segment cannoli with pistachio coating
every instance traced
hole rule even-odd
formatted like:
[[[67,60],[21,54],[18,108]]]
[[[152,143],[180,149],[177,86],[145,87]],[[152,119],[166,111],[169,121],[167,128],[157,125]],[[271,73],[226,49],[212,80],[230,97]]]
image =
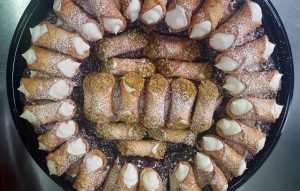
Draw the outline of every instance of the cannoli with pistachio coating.
[[[166,11],[167,0],[144,0],[140,14],[140,19],[144,24],[148,25],[152,25],[156,24],[161,20],[162,20],[165,15]]]
[[[133,140],[131,141],[120,141],[117,145],[117,147],[120,152],[123,156],[139,156],[143,157],[145,156],[159,159],[163,159],[166,151],[167,150],[165,142],[156,141],[152,140],[143,140],[135,141],[137,140]]]
[[[132,22],[134,22],[138,19],[140,11],[141,11],[142,1],[140,0],[121,0],[122,11],[124,16]]]
[[[77,33],[72,33],[58,27],[46,21],[45,21],[32,28],[30,28],[31,38],[33,45],[35,45],[47,48],[61,53],[66,54],[78,59],[83,59],[89,56],[90,52],[90,48],[89,44],[84,41]]]
[[[148,168],[144,168],[140,173],[139,178],[139,190],[142,191],[166,191],[166,185],[162,180],[159,174],[153,168],[147,167]]]

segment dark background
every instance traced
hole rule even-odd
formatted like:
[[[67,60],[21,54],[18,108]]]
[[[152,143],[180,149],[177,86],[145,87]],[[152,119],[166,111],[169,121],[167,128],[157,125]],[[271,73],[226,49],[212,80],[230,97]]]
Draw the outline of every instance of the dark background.
[[[7,191],[19,190],[18,191],[26,190],[36,191],[34,190],[47,191],[62,190],[43,172],[31,158],[21,141],[13,124],[8,107],[6,91],[6,69],[7,59],[10,42],[17,24],[30,0],[1,0],[0,3],[0,190]],[[300,129],[299,125],[300,119],[300,89],[298,85],[300,68],[298,62],[300,62],[300,0],[290,0],[286,1],[280,0],[271,0],[280,15],[287,31],[292,48],[294,61],[295,75],[295,86],[293,102],[292,102],[288,119],[282,136],[273,152],[269,158],[253,177],[240,188],[239,191],[247,191],[254,190],[258,191],[269,190],[275,191],[290,190],[300,190],[300,169],[299,165],[300,159]]]

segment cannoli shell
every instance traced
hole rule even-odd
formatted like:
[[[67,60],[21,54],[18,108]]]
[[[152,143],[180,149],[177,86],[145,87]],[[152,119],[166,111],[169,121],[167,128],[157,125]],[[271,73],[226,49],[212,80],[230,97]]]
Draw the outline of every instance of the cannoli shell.
[[[139,180],[139,191],[149,191],[145,186],[143,183],[143,175],[147,173],[148,172],[150,172],[155,171],[159,180],[159,187],[156,189],[152,191],[166,191],[166,186],[162,181],[161,177],[160,176],[154,169],[147,167],[148,168],[144,168],[140,173],[139,178],[140,182]]]
[[[132,187],[128,188],[123,180],[125,179],[123,179],[125,171],[125,170],[128,164],[127,164],[123,165],[123,166],[120,171],[120,175],[117,181],[117,184],[116,191],[133,191],[137,190],[138,184],[138,182],[134,185]],[[134,167],[138,173],[138,169],[137,166],[134,165]]]
[[[144,0],[143,3],[140,13],[140,19],[144,24],[149,25],[146,21],[143,20],[142,15],[146,12],[158,5],[160,5],[161,6],[163,11],[162,11],[163,13],[161,17],[157,22],[153,23],[150,24],[153,25],[154,25],[158,23],[165,16],[166,10],[167,0]]]
[[[103,191],[111,191],[116,189],[117,181],[120,175],[120,171],[121,167],[119,163],[119,159],[117,158],[116,158],[113,165],[112,169],[110,170],[106,179],[105,180],[103,187]]]

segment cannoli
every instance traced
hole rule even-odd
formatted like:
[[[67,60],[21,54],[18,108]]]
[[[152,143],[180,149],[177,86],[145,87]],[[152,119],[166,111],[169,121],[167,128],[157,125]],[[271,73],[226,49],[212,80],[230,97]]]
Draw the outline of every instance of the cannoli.
[[[209,43],[211,47],[217,50],[222,51],[226,50],[235,46],[240,38],[244,36],[253,31],[262,24],[262,10],[258,4],[250,0],[246,0],[246,1],[242,6],[228,21],[223,24],[210,36]]]
[[[137,190],[139,180],[138,173],[138,167],[131,163],[126,163],[128,164],[123,165],[119,172],[120,174],[118,178],[116,184],[116,188],[113,190],[120,191],[133,191]]]
[[[171,32],[178,32],[183,31],[189,27],[191,20],[193,12],[197,9],[200,4],[201,1],[197,0],[171,0],[171,2],[166,13],[165,20],[165,22]]]
[[[104,63],[103,68],[102,70],[111,74],[120,76],[124,75],[129,72],[135,72],[142,76],[143,78],[147,78],[152,76],[155,72],[155,67],[154,65],[149,59],[145,58],[138,59],[124,58],[111,58],[105,62]]]
[[[277,70],[273,70],[271,71],[256,72],[250,73],[242,73],[232,74],[226,77],[223,87],[224,88],[233,96],[256,96],[263,95],[269,93],[278,91],[280,85],[282,74],[280,74]]]
[[[17,89],[21,92],[24,93],[25,97],[30,100],[46,99],[55,101],[64,99],[68,97],[72,92],[73,90],[74,84],[71,80],[67,79],[59,78],[51,78],[47,79],[41,78],[21,78],[20,87]]]
[[[75,102],[69,99],[67,99],[57,102],[50,102],[46,103],[29,105],[25,105],[22,115],[20,117],[27,120],[30,123],[36,127],[40,126],[41,125],[53,122],[60,121],[68,120],[72,119],[75,114],[76,109],[76,105]]]
[[[82,10],[76,5],[74,3],[72,0],[54,0],[53,8],[57,16],[58,16],[62,19],[65,24],[69,26],[76,31],[85,39],[88,41],[93,42],[103,38],[104,30],[102,20],[101,20],[99,24],[95,19],[91,18],[87,13]]]
[[[191,61],[195,60],[199,55],[200,57],[200,50],[196,42],[190,39],[186,39],[177,37],[165,36],[154,34],[151,38],[148,45],[145,47],[144,52],[145,55],[150,58],[162,58],[178,60],[187,61]]]
[[[104,28],[107,32],[117,34],[125,30],[126,26],[126,21],[125,19],[119,10],[114,0],[88,0],[91,6],[99,21],[99,22],[103,23],[104,27]]]
[[[106,176],[108,171],[107,168],[107,161],[106,157],[104,153],[98,150],[92,150],[86,154],[84,158],[80,167],[79,173],[72,187],[76,189],[76,190],[93,191],[102,184]]]
[[[167,92],[169,89],[169,81],[161,75],[159,74],[154,74],[150,79],[148,82],[146,90],[146,99],[144,116],[143,125],[148,128],[152,128],[163,127],[165,126],[165,118],[166,116],[165,111],[166,103],[165,105],[165,100]]]
[[[73,59],[72,57],[62,54],[55,52],[42,48],[36,46],[32,46],[23,54],[22,55],[26,61],[29,69],[32,70],[44,73],[50,76],[59,77],[63,77],[72,78],[78,74],[79,72],[79,67],[81,64]]]
[[[63,122],[58,122],[54,124],[49,125],[50,127],[48,131],[45,134],[38,136],[39,145],[39,149],[44,150],[51,152],[52,151],[57,147],[67,141],[73,139],[77,135],[78,131],[78,126],[76,122],[72,120],[67,121]]]
[[[134,141],[120,141],[117,145],[117,147],[120,152],[123,156],[138,156],[145,157],[143,156],[151,157],[159,159],[163,159],[167,148],[166,147],[166,143],[158,141],[148,140],[142,140],[138,141],[132,140]]]
[[[210,157],[200,152],[197,152],[194,158],[195,166],[195,174],[196,180],[201,189],[202,188],[206,185],[211,185],[213,191],[226,191],[228,187],[228,183],[226,178],[223,173],[215,163]]]
[[[153,25],[158,23],[164,16],[166,12],[166,10],[167,0],[144,0],[140,14],[140,20],[144,23],[148,25]]]
[[[103,186],[103,191],[109,191],[116,190],[117,181],[120,175],[120,171],[121,167],[120,162],[118,156],[114,161],[113,165],[106,178]]]
[[[166,128],[152,128],[154,129],[149,129],[148,132],[149,136],[156,140],[169,142],[178,143],[182,143],[188,145],[193,146],[195,142],[196,136],[192,131],[186,130],[178,130]]]
[[[139,74],[132,72],[131,72],[124,75],[120,83],[120,103],[118,111],[118,116],[120,120],[130,124],[133,123],[137,123],[140,121],[139,112],[139,100],[140,94],[144,86],[144,81],[145,81]]]
[[[149,168],[145,168],[140,172],[139,179],[139,190],[142,191],[165,191],[166,189],[166,185],[163,183],[161,178],[159,174],[152,168],[151,168],[147,167]]]
[[[142,1],[140,0],[121,0],[122,11],[124,16],[132,22],[132,23],[138,19],[140,11],[141,11],[141,5]]]
[[[201,191],[196,182],[195,177],[192,166],[187,162],[186,161],[182,161],[178,163],[177,163],[173,171],[173,172],[170,173],[170,190],[175,191]]]
[[[190,81],[186,79],[182,78],[178,78],[173,81],[171,86],[172,90],[171,106],[170,111],[169,120],[167,124],[168,128],[179,129],[185,129],[189,127],[190,125],[192,109],[197,92],[195,85]]]
[[[142,49],[146,46],[148,42],[147,43],[146,35],[143,33],[135,29],[126,32],[120,35],[106,38],[100,41],[98,47],[97,55],[100,60],[106,60],[109,58],[122,54]]]
[[[107,140],[140,140],[144,137],[146,133],[146,129],[142,126],[138,124],[135,124],[129,125],[125,123],[109,123],[107,124],[97,124],[97,125],[96,129],[102,139]]]
[[[229,120],[224,118],[217,122],[216,129],[218,135],[223,138],[226,139],[230,140],[239,144],[245,147],[250,153],[254,155],[258,153],[261,149],[262,150],[265,144],[266,138],[266,134],[253,127],[250,127],[238,121],[233,120]]]
[[[192,18],[191,24],[188,31],[189,35],[190,38],[197,39],[203,39],[209,36],[211,32],[214,32],[221,19],[222,15],[227,8],[230,2],[230,0],[205,0],[203,4],[199,10]]]
[[[157,71],[166,77],[170,78],[171,77],[183,77],[188,79],[193,80],[199,81],[204,79],[211,78],[212,74],[212,68],[211,64],[207,63],[191,62],[189,62],[174,60],[160,59],[157,64]]]
[[[274,50],[275,44],[271,43],[266,35],[263,36],[240,47],[236,47],[235,49],[222,53],[218,54],[215,60],[216,65],[215,66],[220,69],[226,72],[230,72],[239,73],[248,72],[261,71],[263,68],[261,64],[267,61]]]
[[[84,41],[78,34],[69,32],[54,25],[48,22],[44,21],[38,25],[33,28],[30,28],[30,31],[33,45],[35,45],[43,47],[66,54],[78,59],[83,59],[89,56],[90,52],[90,48],[89,44]]]
[[[217,100],[219,96],[219,93],[218,88],[212,81],[206,80],[202,80],[198,88],[198,95],[194,112],[191,124],[190,129],[195,132],[200,133],[207,130],[211,127],[212,122]]]
[[[77,161],[70,166],[66,172],[66,175],[71,176],[73,178],[74,178],[78,175],[80,168],[81,162],[82,164],[82,159],[81,159]]]
[[[113,116],[114,116],[113,112],[112,103],[112,91],[115,81],[113,75],[106,73],[93,72],[86,76],[83,83],[84,97],[84,111],[85,117],[89,120],[93,122],[100,123],[106,123],[112,121]]]
[[[50,175],[53,175],[60,176],[67,171],[68,168],[74,163],[79,160],[87,153],[89,149],[89,145],[88,141],[80,137],[76,139],[63,144],[63,145],[59,147],[56,151],[53,152],[48,154],[46,158],[47,162],[47,165]]]
[[[223,168],[233,176],[241,176],[244,172],[246,169],[246,162],[244,158],[244,157],[237,153],[226,144],[216,137],[211,135],[206,135],[208,136],[205,136],[201,139],[200,146],[202,150],[213,158],[214,158],[217,164]]]
[[[275,123],[276,119],[280,116],[283,106],[277,104],[275,99],[263,99],[251,97],[247,97],[243,98],[232,98],[228,103],[226,107],[226,111],[229,117],[233,119],[249,120],[253,120],[269,122]]]

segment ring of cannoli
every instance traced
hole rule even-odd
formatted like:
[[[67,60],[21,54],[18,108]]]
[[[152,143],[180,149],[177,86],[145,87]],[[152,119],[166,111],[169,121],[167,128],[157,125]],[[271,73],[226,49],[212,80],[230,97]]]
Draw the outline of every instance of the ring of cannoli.
[[[228,187],[228,183],[226,178],[224,174],[210,157],[200,152],[197,152],[194,158],[195,164],[195,174],[196,180],[201,189],[202,188],[206,185],[211,185],[213,191],[226,191]]]
[[[78,32],[82,37],[88,41],[93,42],[102,39],[104,33],[103,22],[99,23],[82,10],[71,0],[54,0],[53,8],[57,16],[59,16],[63,21],[63,23],[70,27],[74,30]]]
[[[148,82],[146,90],[146,95],[145,110],[144,114],[143,125],[148,128],[152,128],[163,127],[165,126],[165,120],[166,114],[165,109],[166,105],[165,100],[167,92],[169,89],[169,81],[165,78],[159,74],[154,74],[150,79]]]
[[[199,81],[205,79],[211,78],[212,74],[212,68],[211,64],[207,63],[192,62],[188,62],[175,60],[160,59],[157,63],[157,69],[159,73],[168,78],[175,77],[181,77],[186,78],[192,80]]]
[[[80,137],[76,139],[63,144],[57,150],[53,152],[48,154],[46,158],[47,160],[47,165],[50,175],[53,175],[60,176],[67,171],[68,168],[77,161],[81,159],[88,151],[89,149],[89,145],[88,141]]]
[[[230,75],[225,78],[223,88],[224,88],[233,96],[258,96],[273,92],[275,92],[279,90],[282,75],[277,70],[273,70],[271,71],[256,72],[250,73],[235,73]]]
[[[120,141],[117,145],[117,147],[120,152],[123,156],[139,156],[143,157],[145,156],[159,159],[163,159],[166,151],[167,150],[166,145],[166,143],[158,141],[150,140],[143,140],[135,141],[137,140],[134,140],[130,141]]]
[[[141,11],[142,1],[140,0],[121,0],[121,3],[123,15],[133,23],[134,22],[138,19],[140,11]]]
[[[125,19],[119,10],[117,4],[113,1],[115,0],[88,0],[88,1],[97,17],[100,23],[103,23],[105,31],[112,33],[117,34],[124,31],[126,27],[127,24]]]
[[[193,12],[197,9],[200,4],[201,1],[197,0],[171,0],[171,2],[166,13],[165,20],[165,22],[171,32],[178,32],[183,31],[189,27],[191,21],[192,15]]]
[[[93,191],[102,184],[108,172],[107,165],[107,161],[106,157],[104,153],[98,150],[92,150],[88,153],[87,153],[83,159],[82,163],[80,167],[79,173],[72,187],[78,190]]]
[[[50,127],[48,131],[44,134],[38,136],[39,145],[39,149],[44,150],[51,152],[52,151],[60,145],[67,141],[74,139],[78,132],[78,125],[75,121],[71,120],[68,121],[62,122],[58,122],[54,124],[49,125]]]
[[[258,4],[250,0],[246,0],[242,6],[228,21],[223,24],[210,36],[209,43],[211,47],[217,50],[222,51],[226,50],[235,46],[238,41],[240,37],[242,37],[246,35],[258,27],[262,24],[262,10]]]
[[[211,127],[212,122],[217,100],[219,96],[219,94],[218,87],[212,82],[208,80],[202,80],[198,88],[198,90],[199,90],[195,108],[191,124],[190,129],[195,132],[200,133],[207,130]]]
[[[246,169],[246,162],[244,157],[237,153],[226,144],[222,141],[216,137],[211,135],[207,135],[202,138],[200,142],[200,147],[205,153],[209,155],[213,158],[220,168],[224,169],[233,176],[241,176],[244,172]]]
[[[84,41],[78,34],[69,32],[54,25],[46,21],[45,21],[32,28],[30,28],[31,38],[33,45],[35,45],[47,48],[61,53],[66,54],[78,59],[83,59],[89,56],[90,52],[90,48],[89,44]]]
[[[226,106],[226,111],[229,117],[233,119],[252,120],[270,122],[274,123],[276,120],[280,115],[283,108],[283,106],[277,104],[275,99],[264,99],[252,97],[247,97],[243,98],[234,98],[230,99]]]
[[[157,24],[164,16],[166,12],[166,10],[167,0],[144,0],[143,3],[142,8],[140,12],[140,19],[144,24],[151,25]]]
[[[228,51],[218,54],[215,60],[216,65],[215,66],[220,69],[226,72],[237,73],[260,71],[262,70],[262,63],[267,62],[270,56],[273,52],[275,45],[271,43],[266,35],[257,39],[244,45]]]
[[[175,129],[185,129],[189,127],[190,125],[192,109],[197,92],[195,85],[190,81],[186,79],[182,78],[178,78],[173,81],[171,86],[172,90],[171,105],[169,119],[167,125],[167,127]]]
[[[99,124],[98,122],[96,129],[100,136],[105,140],[140,140],[144,137],[146,133],[146,129],[142,126],[138,124],[131,124],[131,125],[124,123],[117,123]]]
[[[159,174],[152,168],[151,168],[147,167],[149,168],[145,168],[140,172],[139,179],[139,190],[142,191],[165,191],[166,189],[166,185],[163,183],[161,178]]]
[[[114,116],[113,112],[112,103],[112,92],[115,81],[113,75],[106,73],[93,72],[87,75],[84,80],[83,84],[84,94],[84,108],[83,108],[86,118],[93,122],[100,123],[106,123],[112,121],[113,116]]]
[[[137,30],[128,30],[128,31],[117,36],[109,37],[106,38],[100,41],[98,47],[97,55],[100,60],[106,60],[109,58],[122,54],[142,49],[148,44],[148,42],[145,34]]]
[[[149,41],[149,44],[145,47],[144,51],[144,55],[145,55],[149,58],[155,59],[154,58],[181,60],[184,61],[192,61],[196,59],[200,54],[200,50],[195,40],[176,37],[157,35],[159,34],[153,34]]]
[[[262,150],[265,144],[266,138],[266,134],[262,132],[255,128],[247,126],[239,121],[234,120],[230,120],[223,118],[217,122],[216,129],[217,134],[221,137],[225,139],[227,139],[245,147],[250,153],[254,155],[258,153],[261,149]]]
[[[109,60],[105,61],[102,69],[105,73],[106,72],[110,73],[114,75],[120,76],[124,75],[129,72],[135,72],[142,76],[143,78],[147,78],[152,76],[155,72],[155,67],[154,65],[149,59],[145,58],[138,59],[122,58],[110,58]]]
[[[175,191],[201,191],[196,182],[195,177],[192,166],[187,162],[185,161],[181,161],[177,163],[173,171],[173,172],[170,173],[170,190]]]
[[[24,93],[25,97],[30,100],[35,100],[44,99],[58,101],[66,98],[71,94],[73,90],[74,84],[71,80],[67,79],[59,78],[51,78],[47,79],[43,78],[21,78],[20,87],[17,89],[21,92]]]
[[[30,123],[34,126],[37,127],[41,125],[50,123],[52,122],[69,120],[72,119],[75,114],[76,109],[76,105],[75,102],[69,99],[67,99],[57,102],[52,102],[37,104],[29,105],[25,105],[22,115],[20,117],[27,120]]]

